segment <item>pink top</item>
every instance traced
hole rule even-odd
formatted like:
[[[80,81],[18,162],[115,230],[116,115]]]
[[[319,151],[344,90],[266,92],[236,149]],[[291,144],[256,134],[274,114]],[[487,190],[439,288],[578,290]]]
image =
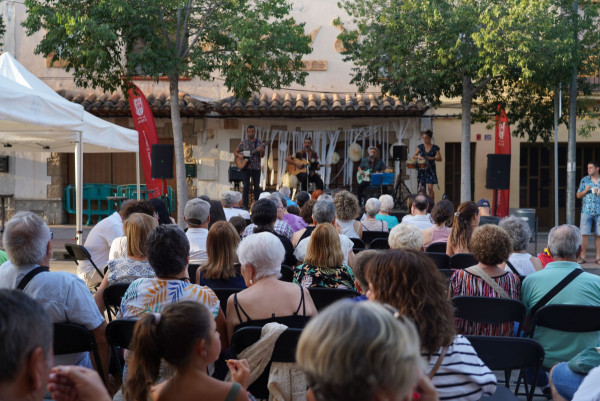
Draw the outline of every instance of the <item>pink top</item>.
[[[442,242],[447,242],[448,238],[450,234],[451,230],[449,227],[444,226],[441,228],[434,227],[432,231],[432,236],[431,240],[428,245],[433,243]]]

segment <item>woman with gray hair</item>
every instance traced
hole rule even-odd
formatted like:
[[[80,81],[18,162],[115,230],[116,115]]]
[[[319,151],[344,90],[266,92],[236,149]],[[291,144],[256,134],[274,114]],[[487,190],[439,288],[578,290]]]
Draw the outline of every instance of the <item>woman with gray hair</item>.
[[[391,230],[389,235],[388,242],[390,249],[413,249],[419,251],[423,249],[423,235],[420,229],[415,225],[408,223],[400,223]]]
[[[289,327],[303,327],[313,315],[317,314],[316,308],[308,291],[297,284],[279,281],[281,264],[284,258],[285,250],[279,239],[274,235],[268,232],[262,232],[245,237],[238,247],[237,254],[241,267],[241,273],[248,288],[230,296],[227,303],[227,330],[230,339],[235,329],[247,326],[261,326],[271,322],[283,323]]]
[[[394,206],[394,200],[392,196],[387,194],[384,194],[379,197],[381,204],[379,212],[376,216],[377,220],[385,221],[388,225],[389,230],[393,229],[399,222],[396,216],[390,215],[391,211]]]
[[[225,216],[226,221],[228,221],[235,216],[239,216],[245,219],[250,219],[249,212],[244,210],[237,207],[242,199],[242,195],[236,191],[226,191],[221,194],[221,203]]]
[[[512,241],[513,252],[509,257],[506,264],[505,270],[510,270],[514,273],[518,274],[522,276],[526,276],[543,268],[541,261],[527,252],[527,248],[532,236],[529,225],[521,218],[514,216],[510,216],[502,219],[499,223],[499,226],[507,231]]]
[[[381,203],[378,199],[374,198],[369,198],[365,204],[366,218],[362,222],[362,231],[380,231],[387,232],[389,231],[387,222],[379,220],[376,217],[377,213],[379,212],[381,207]]]

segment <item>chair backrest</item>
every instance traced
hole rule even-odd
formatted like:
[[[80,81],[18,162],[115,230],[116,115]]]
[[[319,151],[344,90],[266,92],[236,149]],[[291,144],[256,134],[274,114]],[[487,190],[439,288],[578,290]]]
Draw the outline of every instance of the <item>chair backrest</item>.
[[[293,363],[296,361],[295,356],[297,345],[302,329],[296,328],[287,328],[279,337],[276,342],[271,358],[271,362],[282,362]],[[258,326],[248,326],[239,329],[234,332],[231,341],[231,350],[235,357],[238,357],[243,350],[254,344],[260,339],[262,327]],[[270,362],[266,367],[264,373],[254,382],[248,387],[248,391],[254,395],[257,399],[269,399],[269,392],[267,386],[268,378],[270,367]]]
[[[230,296],[235,293],[239,292],[243,289],[237,288],[214,288],[213,290],[217,296],[220,302],[221,308],[222,309],[224,314],[228,313],[227,312],[226,310],[227,308],[227,301],[229,297]]]
[[[576,332],[580,333],[587,332],[600,331],[600,306],[568,305],[557,305],[553,304],[544,306],[537,312],[533,318],[533,327],[531,335],[533,336],[533,332],[537,326],[568,332]]]
[[[107,314],[109,322],[112,321],[112,314],[116,315],[120,308],[121,300],[123,296],[128,288],[130,284],[126,283],[127,284],[112,284],[105,288],[103,295],[103,299],[107,310]]]
[[[453,269],[464,269],[478,264],[478,262],[475,258],[473,254],[467,253],[458,253],[450,257],[449,267]]]
[[[76,244],[68,243],[64,244],[66,250],[73,259],[77,265],[78,261],[85,260],[89,261],[97,272],[103,279],[104,275],[93,261],[89,252],[84,246]]]
[[[445,242],[435,242],[437,243],[430,244],[426,247],[425,251],[428,252],[434,252],[445,253],[446,251],[446,247],[447,243]]]
[[[354,244],[353,248],[360,249],[364,249],[366,248],[366,244],[365,243],[362,239],[358,238],[350,238],[350,239]]]
[[[369,245],[369,249],[390,249],[389,243],[387,238],[375,238]]]
[[[364,231],[363,229],[362,236],[362,240],[365,244],[369,245],[374,239],[380,238],[384,238],[386,239],[386,241],[389,236],[389,232],[377,231]]]
[[[439,269],[449,269],[450,263],[450,258],[446,253],[426,252],[426,255],[433,260],[438,268]]]
[[[281,276],[279,280],[287,282],[293,282],[294,275],[294,271],[291,267],[284,264],[282,264],[281,266],[280,273],[281,271]]]
[[[199,264],[188,264],[188,271],[190,282],[190,283],[194,284],[198,284],[196,281],[196,275],[197,271],[200,266]]]
[[[81,325],[73,323],[54,323],[53,354],[58,355],[69,354],[83,352],[91,352],[94,359],[95,365],[98,372],[104,381],[104,377],[101,362],[94,337],[90,330]]]
[[[331,304],[341,299],[352,298],[362,295],[357,292],[350,289],[336,288],[310,287],[309,292],[314,303],[318,311],[319,311]]]
[[[113,347],[119,347],[124,349],[128,349],[130,345],[133,336],[135,323],[137,322],[137,319],[118,319],[108,323],[106,330],[106,335],[108,343]]]
[[[455,308],[455,317],[474,322],[489,324],[497,324],[507,322],[517,322],[521,323],[525,315],[526,309],[523,303],[517,300],[490,297],[470,296],[454,296],[451,300]]]
[[[466,336],[482,361],[492,370],[522,369],[530,367],[541,367],[545,354],[543,347],[539,342],[529,338],[494,336]]]
[[[438,269],[439,272],[443,274],[446,278],[447,279],[449,280],[454,273],[456,271],[453,269]]]

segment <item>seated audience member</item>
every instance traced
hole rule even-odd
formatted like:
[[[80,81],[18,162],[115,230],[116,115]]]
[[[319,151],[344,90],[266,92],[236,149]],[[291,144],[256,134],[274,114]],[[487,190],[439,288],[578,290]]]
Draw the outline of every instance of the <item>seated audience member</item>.
[[[102,282],[94,296],[97,305],[102,314],[106,308],[103,297],[105,289],[110,285],[120,283],[118,284],[130,283],[138,278],[145,277],[154,277],[155,274],[147,259],[147,250],[146,245],[149,234],[154,228],[158,226],[156,219],[148,215],[139,213],[134,213],[123,223],[125,235],[127,239],[127,256],[109,261],[107,271]]]
[[[42,305],[20,291],[1,289],[0,294],[0,336],[2,343],[0,350],[0,400],[15,401],[42,401],[50,375],[50,383],[48,387],[54,399],[61,400],[97,401],[107,401],[111,400],[97,372],[80,367],[62,366],[51,369],[52,363],[53,328],[49,318]],[[71,374],[76,369],[77,375]]]
[[[220,307],[218,298],[210,288],[190,283],[188,275],[189,252],[190,246],[185,233],[178,225],[162,225],[153,230],[147,241],[147,254],[148,260],[156,274],[156,278],[142,278],[134,280],[122,298],[120,313],[122,318],[139,318],[149,312],[161,312],[166,305],[186,300],[195,301],[202,304],[208,308],[216,319],[217,328],[221,334],[225,348],[227,347],[227,339],[224,315]]]
[[[313,216],[312,214],[313,223],[317,226],[324,223],[328,223],[335,226],[337,224],[335,216],[336,210],[333,202],[327,201],[317,201],[313,208]],[[351,266],[354,258],[353,248],[354,244],[345,234],[339,234],[340,245],[343,257],[343,264]],[[305,256],[309,242],[310,236],[314,230],[313,228],[310,232],[308,227],[301,237],[296,247],[294,254],[299,261],[304,261]]]
[[[304,206],[304,204],[310,200],[311,198],[309,193],[305,191],[301,191],[296,194],[296,200],[297,204],[300,209]]]
[[[2,250],[0,250],[0,266],[9,259],[8,258],[7,253]]]
[[[477,203],[480,219],[479,226],[486,224],[499,224],[500,218],[490,215],[490,202],[486,199],[480,199]]]
[[[233,191],[226,191],[221,194],[221,202],[225,215],[226,221],[229,221],[232,217],[237,216],[241,217],[244,219],[250,219],[250,216],[248,212],[242,209],[236,207],[239,203],[238,196],[239,192]]]
[[[155,217],[158,217],[158,224],[176,224],[176,221],[170,216],[165,202],[160,198],[154,198],[148,201],[153,207],[155,211]]]
[[[523,282],[521,294],[521,299],[524,304],[529,315],[533,307],[553,288],[569,274],[581,267],[575,262],[581,249],[581,234],[579,228],[571,225],[561,225],[550,230],[548,237],[548,249],[555,262],[548,263],[544,269],[527,276]],[[585,348],[598,346],[599,332],[585,333],[570,333],[539,327],[535,331],[533,338],[542,344],[545,350],[544,368],[549,369],[557,363],[567,361]],[[546,305],[559,304],[566,304],[600,306],[600,277],[594,274],[583,272],[556,294]]]
[[[210,215],[211,203],[198,198],[187,201],[184,211],[184,219],[188,227],[186,234],[189,244],[189,263],[201,265],[207,260],[206,243],[210,221]]]
[[[503,269],[500,265],[507,260],[512,250],[512,242],[506,231],[496,225],[485,225],[475,229],[471,241],[471,246],[475,259],[479,261],[477,265],[464,269],[456,270],[450,280],[450,297],[461,295],[514,299],[518,300],[520,295],[520,281],[516,275]],[[468,335],[481,335],[506,336],[511,335],[513,324],[509,322],[501,324],[490,324],[470,322],[457,318],[456,323],[460,333]]]
[[[279,194],[280,192],[285,198],[288,206],[298,206],[296,201],[291,200],[291,190],[290,188],[286,186],[282,186],[279,190]]]
[[[288,205],[287,200],[284,195],[279,192],[274,192],[272,196],[278,197],[282,205],[282,209],[278,209],[278,219],[281,213],[281,220],[289,224],[292,229],[294,233],[302,229],[307,227],[306,221],[299,216],[294,214],[290,214],[287,209]]]
[[[442,200],[435,204],[431,213],[431,219],[434,224],[432,227],[421,230],[423,237],[424,248],[433,243],[447,243],[451,230],[447,225],[451,220],[453,218],[454,210],[452,203],[447,200]]]
[[[311,199],[307,202],[304,205],[300,210],[300,217],[307,223],[307,227],[298,231],[293,235],[292,239],[292,243],[295,248],[299,241],[310,236],[316,225],[313,220],[312,216],[313,208],[316,203],[317,202]]]
[[[577,390],[574,395],[572,401],[596,401],[600,399],[600,386],[598,386],[598,382],[600,382],[600,367],[596,367],[590,371]]]
[[[132,213],[142,213],[154,217],[158,222],[158,216],[154,208],[150,202],[145,200],[139,200],[130,205],[127,205],[127,209],[123,214],[123,219],[121,224],[122,228],[121,230],[123,233],[123,223]],[[125,235],[115,238],[110,245],[109,256],[109,261],[114,259],[126,257],[127,255],[127,239]],[[95,262],[97,266],[101,269],[105,267],[107,263],[101,265]]]
[[[378,198],[381,204],[379,212],[376,216],[377,219],[386,222],[389,230],[390,230],[398,224],[399,224],[397,217],[390,214],[394,206],[394,200],[392,196],[387,194],[383,194]]]
[[[287,210],[289,214],[294,214],[292,215],[300,216],[300,208],[297,206],[292,206],[288,205]],[[305,222],[304,222],[305,224],[307,223]]]
[[[227,330],[230,339],[236,328],[248,326],[261,326],[271,322],[283,323],[289,327],[303,327],[311,316],[318,314],[308,291],[302,287],[295,284],[279,280],[281,264],[284,258],[285,250],[279,239],[271,233],[263,232],[251,235],[243,239],[237,249],[237,253],[241,266],[241,271],[248,288],[229,297],[227,307]]]
[[[299,284],[306,288],[315,287],[338,288],[347,288],[355,290],[356,288],[354,283],[355,279],[351,269],[343,263],[343,256],[338,231],[330,224],[326,223],[318,224],[312,235],[310,236],[303,264],[294,269],[294,282]]]
[[[357,197],[348,191],[344,190],[337,193],[334,198],[334,204],[336,212],[336,222],[341,228],[343,234],[350,238],[360,238],[362,234],[362,226],[360,222],[356,220],[360,210]]]
[[[388,227],[387,222],[377,219],[376,216],[380,209],[381,203],[378,199],[374,198],[369,198],[365,204],[365,209],[366,217],[361,223],[363,231],[378,231],[387,232],[389,231]]]
[[[334,200],[333,196],[327,193],[324,193],[318,196],[317,201],[324,200],[328,201],[333,202]]]
[[[244,389],[249,385],[250,371],[246,360],[228,360],[227,364],[232,374],[233,383],[227,383],[211,377],[207,372],[208,365],[218,360],[221,348],[221,341],[211,312],[204,306],[195,302],[184,301],[167,305],[162,312],[147,313],[136,323],[132,341],[133,355],[130,359],[127,379],[124,385],[124,395],[126,400],[166,400],[170,399],[187,400],[228,400],[247,401],[255,399]],[[159,383],[159,372],[162,358],[175,369],[174,375]]]
[[[214,224],[209,231],[206,244],[207,248],[208,260],[196,271],[196,282],[203,286],[207,286],[212,289],[217,288],[247,288],[239,270],[239,265],[236,254],[236,249],[240,241],[240,237],[233,225],[229,222],[220,221]]]
[[[428,198],[424,195],[420,194],[415,196],[409,209],[410,214],[403,217],[401,223],[408,223],[416,225],[420,229],[424,229],[432,227],[433,225],[429,215],[427,213],[429,203]]]
[[[240,238],[242,237],[243,232],[247,226],[246,220],[239,216],[233,216],[229,221],[234,227],[238,233]]]
[[[457,210],[454,214],[453,223],[451,231],[447,241],[446,253],[451,256],[457,253],[473,253],[470,248],[471,238],[473,231],[479,224],[478,208],[474,202],[468,201],[460,204]]]
[[[422,362],[419,353],[419,341],[414,325],[407,319],[396,319],[390,311],[376,303],[366,302],[355,304],[347,302],[337,302],[311,321],[303,331],[300,337],[296,353],[296,360],[305,374],[307,384],[309,388],[306,399],[310,401],[356,401],[405,400],[418,399],[422,401],[438,401],[437,391],[421,370]]]
[[[311,199],[314,200],[318,201],[320,196],[324,194],[323,190],[318,189],[314,191],[313,191],[311,195]]]
[[[421,231],[416,225],[405,223],[400,223],[393,228],[390,233],[388,239],[388,243],[391,249],[406,249],[423,250],[423,236]]]
[[[282,220],[283,214],[283,205],[279,197],[270,194],[258,200],[266,199],[270,201],[275,204],[276,208],[276,219],[273,227],[273,231],[291,241],[293,236],[294,232],[292,228],[289,224]],[[255,232],[256,224],[253,222],[252,224],[248,225],[244,231],[243,235],[244,237]],[[250,210],[254,210],[253,208]]]
[[[585,374],[575,372],[570,369],[567,362],[562,362],[553,366],[549,373],[549,382],[553,400],[558,401],[566,400],[571,401],[574,397],[575,394],[581,386],[587,375]],[[595,399],[596,400],[600,399],[600,390]],[[591,400],[592,398],[585,398]]]
[[[499,226],[507,231],[512,241],[512,245],[513,253],[509,256],[505,269],[519,275],[526,276],[543,268],[541,261],[527,252],[527,248],[532,237],[532,234],[529,225],[522,219],[515,216],[510,216],[500,220]]]
[[[356,255],[354,264],[352,269],[355,279],[354,283],[357,291],[362,295],[352,298],[355,302],[367,300],[366,294],[369,288],[365,276],[365,266],[369,260],[375,257],[381,253],[381,251],[372,249],[374,250],[365,250],[360,252]]]
[[[210,219],[208,227],[209,230],[213,224],[219,221],[227,221],[224,210],[222,206],[220,201],[216,200],[210,200],[209,202],[211,207],[210,208]]]
[[[89,290],[83,280],[68,272],[50,272],[48,268],[52,252],[51,247],[51,231],[42,218],[33,212],[18,212],[7,222],[3,236],[3,244],[10,260],[4,263],[0,272],[0,288],[16,289],[22,287],[23,292],[38,301],[46,310],[52,323],[70,322],[79,324],[91,331],[95,339],[106,379],[110,350],[105,334],[106,326],[105,319],[100,313]],[[55,364],[92,367],[89,352],[55,356],[54,360]],[[25,280],[29,274],[30,280]]]
[[[435,264],[422,252],[414,250],[385,251],[370,259],[365,268],[365,273],[369,288],[367,295],[370,300],[390,305],[397,309],[400,315],[413,321],[418,328],[421,346],[421,353],[426,363],[425,373],[430,376],[441,357],[440,367],[434,372],[432,380],[441,399],[458,399],[466,401],[474,401],[495,393],[496,377],[479,358],[468,340],[461,335],[457,335],[454,320],[454,310],[448,295],[445,278],[438,270]]]

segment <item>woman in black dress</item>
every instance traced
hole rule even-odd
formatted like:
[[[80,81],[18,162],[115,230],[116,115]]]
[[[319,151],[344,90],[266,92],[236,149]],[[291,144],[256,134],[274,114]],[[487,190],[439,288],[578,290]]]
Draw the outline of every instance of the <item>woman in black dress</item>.
[[[439,162],[443,160],[438,146],[432,143],[432,131],[428,130],[422,135],[424,143],[419,145],[412,158],[421,161],[419,164],[418,177],[419,188],[418,192],[428,196],[434,199],[434,190],[433,185],[438,183],[435,161]]]

